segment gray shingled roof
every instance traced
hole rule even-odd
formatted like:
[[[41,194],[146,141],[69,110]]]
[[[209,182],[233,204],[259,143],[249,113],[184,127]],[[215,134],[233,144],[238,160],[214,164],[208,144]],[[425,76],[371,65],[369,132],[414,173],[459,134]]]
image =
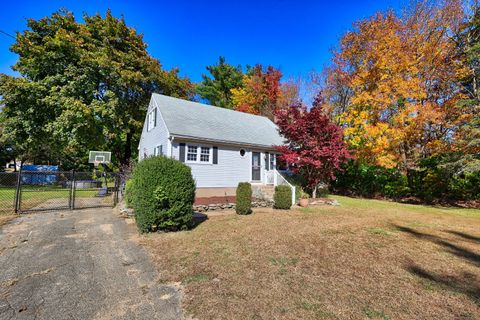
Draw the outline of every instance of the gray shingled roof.
[[[273,145],[280,145],[284,144],[284,140],[280,135],[275,124],[268,118],[194,102],[158,94],[153,94],[152,96],[164,120],[170,135],[177,137],[192,138],[210,141],[215,141],[227,143],[256,145],[270,147]]]

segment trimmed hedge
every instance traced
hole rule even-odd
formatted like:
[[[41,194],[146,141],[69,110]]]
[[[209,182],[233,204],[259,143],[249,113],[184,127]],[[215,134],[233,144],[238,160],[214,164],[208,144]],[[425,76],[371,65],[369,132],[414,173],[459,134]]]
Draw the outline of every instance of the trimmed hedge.
[[[131,208],[133,204],[133,186],[134,180],[132,179],[130,179],[126,182],[125,187],[125,197],[124,195],[125,203],[127,208]]]
[[[290,187],[285,185],[275,186],[274,201],[274,208],[277,209],[290,209],[292,202],[292,191]]]
[[[414,197],[427,202],[442,201],[475,200],[480,199],[480,172],[463,173],[459,174],[448,166],[448,160],[441,157],[432,157],[421,160],[415,169],[408,170],[406,174],[401,172],[397,169],[388,169],[352,161],[345,165],[342,172],[336,174],[337,179],[331,183],[332,191],[342,194],[369,197],[381,196],[396,199],[407,197]]]
[[[236,213],[242,215],[246,215],[251,213],[252,212],[251,208],[252,198],[252,189],[250,183],[245,182],[241,182],[240,184],[239,182],[236,192]]]
[[[161,156],[163,157],[150,157],[139,162],[134,169],[132,176],[133,181],[128,188],[128,197],[135,212],[135,219],[138,227],[141,232],[149,232],[156,228],[164,230],[174,230],[185,229],[190,225],[193,215],[193,207],[196,186],[189,167],[182,163],[176,160]]]

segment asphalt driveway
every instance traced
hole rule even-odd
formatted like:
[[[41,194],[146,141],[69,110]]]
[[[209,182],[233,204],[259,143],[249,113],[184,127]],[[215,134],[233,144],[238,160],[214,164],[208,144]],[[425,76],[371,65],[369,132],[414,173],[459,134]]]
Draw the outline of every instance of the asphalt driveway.
[[[167,286],[159,283],[158,276],[145,250],[135,242],[136,227],[114,213],[111,208],[57,212],[47,212],[25,215],[0,228],[0,319],[181,319],[180,292],[175,286]]]

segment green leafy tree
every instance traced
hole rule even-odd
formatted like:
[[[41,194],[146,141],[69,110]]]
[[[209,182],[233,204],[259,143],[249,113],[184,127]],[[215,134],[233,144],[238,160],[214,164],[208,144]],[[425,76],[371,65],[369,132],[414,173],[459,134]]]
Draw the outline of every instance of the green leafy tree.
[[[467,61],[472,71],[471,76],[467,82],[467,89],[470,94],[471,99],[465,102],[474,108],[474,110],[472,119],[465,125],[464,130],[465,134],[463,142],[465,147],[464,154],[468,154],[467,159],[467,171],[475,171],[480,172],[480,90],[479,86],[480,78],[480,9],[477,3],[475,4],[471,18],[467,27],[465,52],[467,56]]]
[[[475,2],[467,18],[463,28],[456,39],[463,52],[465,59],[470,71],[463,81],[464,95],[466,98],[459,101],[458,105],[462,109],[465,120],[463,124],[456,133],[456,151],[443,155],[440,167],[448,170],[454,174],[462,174],[467,173],[480,172],[480,77],[480,9]]]
[[[15,160],[15,155],[10,143],[6,142],[0,142],[0,172],[4,171],[4,169],[3,165],[4,165],[12,160]],[[3,131],[3,128],[0,124],[0,137]],[[13,169],[16,170],[16,167]]]
[[[227,63],[226,62],[224,57],[219,57],[219,62],[215,65],[207,66],[206,68],[212,76],[202,75],[203,79],[201,83],[197,87],[198,94],[203,98],[209,101],[210,104],[224,108],[233,109],[234,105],[232,99],[232,94],[231,89],[240,88],[243,86],[243,77],[244,75],[240,66],[233,66]]]
[[[101,149],[112,151],[115,164],[120,165],[127,164],[134,155],[151,93],[155,92],[190,99],[193,95],[193,86],[188,79],[179,77],[177,68],[166,72],[159,61],[148,54],[142,35],[132,28],[127,26],[123,18],[115,18],[109,10],[104,17],[83,15],[84,24],[77,22],[71,12],[60,11],[39,20],[29,19],[27,23],[28,29],[18,34],[11,50],[20,56],[13,69],[21,75],[16,77],[0,75],[0,104],[4,105],[2,116],[4,128],[1,140],[14,142],[13,147],[23,160],[46,159],[60,163],[65,167],[78,165],[86,162],[88,150]]]

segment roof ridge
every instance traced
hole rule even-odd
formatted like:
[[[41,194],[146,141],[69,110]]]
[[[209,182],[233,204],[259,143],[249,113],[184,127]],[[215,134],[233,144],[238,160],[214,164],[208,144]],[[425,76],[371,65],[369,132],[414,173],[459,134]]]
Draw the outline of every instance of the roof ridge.
[[[232,112],[237,114],[241,114],[247,116],[265,119],[274,124],[272,120],[265,116],[252,114],[231,109],[216,106],[208,104],[190,100],[170,96],[157,93],[153,93],[152,95],[156,95],[158,96],[176,100],[184,101],[190,103],[195,104],[201,107],[210,108],[216,108],[219,110],[227,112]],[[157,103],[157,107],[161,107],[158,105]]]

